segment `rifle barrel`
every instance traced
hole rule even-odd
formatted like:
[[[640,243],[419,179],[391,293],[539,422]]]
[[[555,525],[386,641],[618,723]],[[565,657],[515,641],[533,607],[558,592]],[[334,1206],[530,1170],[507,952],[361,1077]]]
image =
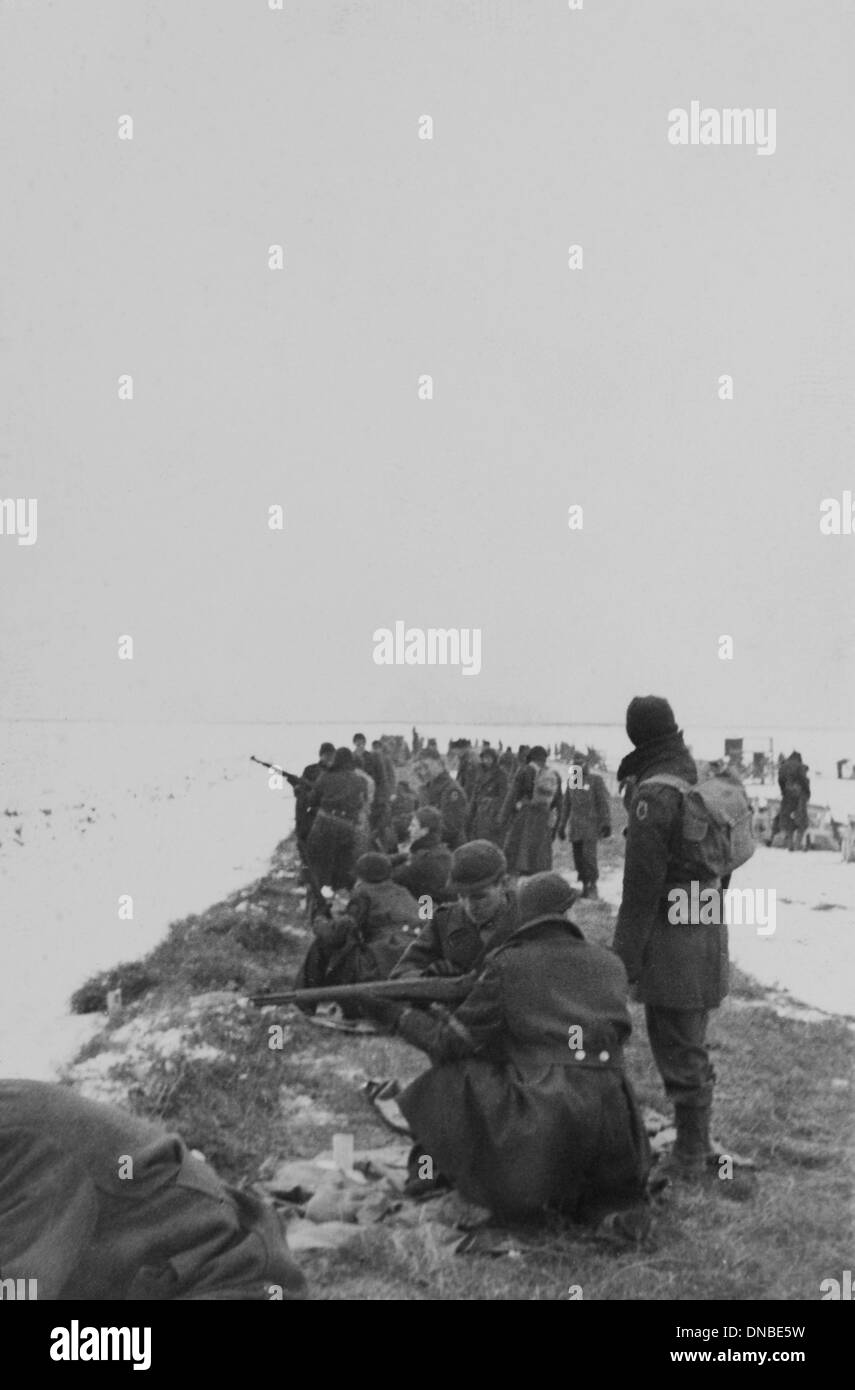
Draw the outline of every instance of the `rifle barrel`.
[[[345,985],[319,987],[250,996],[251,1002],[257,1007],[288,1004],[357,1001],[361,997],[370,996],[416,1002],[421,1000],[428,1001],[459,1002],[467,996],[475,982],[472,974],[454,977],[415,977],[407,979],[383,980]]]

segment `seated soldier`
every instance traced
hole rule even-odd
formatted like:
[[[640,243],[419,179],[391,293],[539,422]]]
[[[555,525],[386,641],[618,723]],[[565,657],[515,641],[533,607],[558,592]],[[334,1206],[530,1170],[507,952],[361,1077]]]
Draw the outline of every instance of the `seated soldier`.
[[[631,1031],[625,969],[614,952],[586,941],[567,913],[577,894],[560,875],[551,872],[534,875],[519,890],[519,925],[488,955],[466,1000],[448,1017],[436,1017],[393,1000],[368,999],[366,1013],[429,1055],[433,1064],[398,1096],[398,1103],[418,1143],[411,1157],[410,1192],[435,1184],[439,1176],[454,1183],[464,1197],[503,1217],[531,1217],[550,1208],[584,1221],[623,1221],[637,1235],[649,1224],[645,1192],[650,1150],[632,1090],[623,1070],[622,1048]]]
[[[318,919],[313,927],[315,935],[295,980],[295,989],[312,988],[386,979],[410,943],[421,924],[417,902],[407,889],[392,881],[390,860],[385,855],[372,851],[362,855],[356,862],[357,879],[343,915],[327,920]],[[353,1005],[345,1014],[358,1016],[358,1009]],[[304,1011],[314,1012],[314,1005],[303,1004]]]
[[[459,902],[438,906],[393,970],[392,978],[414,975],[463,975],[480,968],[486,954],[509,934],[516,924],[516,900],[507,883],[507,866],[503,852],[489,840],[475,840],[462,846],[453,853],[449,889],[459,895]]]
[[[417,899],[428,895],[435,904],[445,901],[452,895],[448,885],[452,862],[452,853],[442,841],[440,833],[441,819],[440,814],[434,807],[423,807],[415,814],[418,825],[425,833],[412,841],[408,855],[401,855],[402,863],[393,869],[393,881],[404,886]],[[398,855],[392,862],[397,863]]]
[[[36,1281],[35,1296],[40,1300],[154,1301],[177,1300],[274,1301],[306,1298],[305,1282],[290,1255],[279,1215],[249,1191],[228,1188],[204,1161],[190,1153],[179,1136],[135,1115],[85,1099],[68,1087],[30,1080],[0,1080],[0,1278]]]

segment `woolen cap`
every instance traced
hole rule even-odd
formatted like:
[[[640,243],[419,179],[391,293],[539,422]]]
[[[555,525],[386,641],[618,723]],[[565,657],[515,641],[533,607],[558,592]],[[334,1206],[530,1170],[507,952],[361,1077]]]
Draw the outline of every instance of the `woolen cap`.
[[[524,925],[538,918],[547,916],[562,915],[572,906],[578,895],[576,890],[557,872],[541,872],[525,879],[518,889],[518,904],[520,925]]]
[[[635,697],[628,706],[626,716],[626,731],[630,740],[636,747],[662,737],[677,733],[678,729],[672,708],[665,698],[651,695],[643,697]]]
[[[371,851],[362,855],[356,860],[355,868],[357,876],[364,881],[370,883],[379,883],[391,878],[391,864],[389,859],[383,854]]]
[[[453,854],[450,881],[451,888],[461,894],[480,890],[499,881],[507,871],[507,864],[504,853],[492,842],[487,840],[473,840],[456,849]]]

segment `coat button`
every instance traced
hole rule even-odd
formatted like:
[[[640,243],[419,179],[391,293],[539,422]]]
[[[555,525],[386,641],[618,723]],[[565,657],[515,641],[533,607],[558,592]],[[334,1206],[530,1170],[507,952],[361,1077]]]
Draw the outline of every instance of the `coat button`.
[[[599,1055],[599,1061],[603,1063],[608,1062],[610,1058],[610,1054],[606,1051],[602,1051]]]
[[[586,1057],[586,1054],[584,1050],[580,1050],[575,1053],[575,1060],[580,1061],[584,1061]]]

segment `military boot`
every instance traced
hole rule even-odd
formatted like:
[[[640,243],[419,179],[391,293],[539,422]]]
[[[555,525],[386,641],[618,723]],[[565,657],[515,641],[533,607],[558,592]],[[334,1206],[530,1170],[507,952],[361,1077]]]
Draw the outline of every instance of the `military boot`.
[[[700,1182],[707,1173],[709,1164],[714,1160],[714,1152],[710,1139],[710,1105],[698,1107],[677,1103],[675,1107],[675,1121],[677,1133],[673,1150],[657,1167],[655,1176],[666,1176],[673,1180],[694,1183]]]

